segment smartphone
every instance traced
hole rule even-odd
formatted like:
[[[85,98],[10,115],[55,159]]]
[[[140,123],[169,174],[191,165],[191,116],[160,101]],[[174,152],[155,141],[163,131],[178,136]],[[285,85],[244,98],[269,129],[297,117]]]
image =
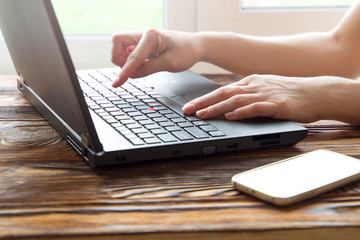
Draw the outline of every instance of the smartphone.
[[[327,150],[316,150],[311,152],[283,160],[234,175],[232,181],[235,187],[241,191],[273,204],[283,206],[292,204],[312,197],[322,193],[350,183],[360,179],[360,160],[346,155]]]

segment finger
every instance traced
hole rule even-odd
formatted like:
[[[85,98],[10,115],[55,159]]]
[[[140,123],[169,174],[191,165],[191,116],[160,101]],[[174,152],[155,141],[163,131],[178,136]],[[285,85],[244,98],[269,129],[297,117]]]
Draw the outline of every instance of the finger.
[[[157,58],[153,58],[146,61],[134,72],[132,73],[131,77],[133,78],[137,78],[144,77],[157,72],[164,71],[171,71],[168,66],[169,60],[171,54],[167,53],[165,53]]]
[[[229,120],[240,120],[249,118],[260,117],[275,117],[278,111],[278,107],[276,103],[270,102],[257,102],[235,109],[235,110],[225,114],[225,118]]]
[[[126,49],[130,46],[136,46],[140,40],[143,33],[139,32],[118,32],[112,36],[111,60],[114,64],[118,66],[123,67],[126,62],[127,58],[130,53]]]
[[[113,83],[113,87],[117,87],[121,85],[138,70],[139,67],[144,64],[147,59],[153,55],[153,52],[157,50],[157,38],[153,32],[157,32],[155,31],[149,31],[143,35],[138,44],[128,56],[126,62],[123,67],[119,75],[119,78]]]
[[[227,85],[207,94],[204,95],[191,101],[184,106],[183,109],[184,114],[191,115],[195,114],[198,111],[207,107],[223,101],[230,98],[234,96],[234,95],[247,93],[247,92],[243,87],[235,85]]]
[[[129,54],[130,54],[135,50],[136,46],[135,45],[131,45],[126,48],[126,49],[128,53]]]
[[[237,94],[230,98],[210,106],[206,108],[200,110],[196,112],[196,114],[199,118],[206,119],[210,119],[219,116],[223,115],[226,113],[234,111],[234,110],[253,103],[258,101],[259,100],[257,95],[253,94]]]

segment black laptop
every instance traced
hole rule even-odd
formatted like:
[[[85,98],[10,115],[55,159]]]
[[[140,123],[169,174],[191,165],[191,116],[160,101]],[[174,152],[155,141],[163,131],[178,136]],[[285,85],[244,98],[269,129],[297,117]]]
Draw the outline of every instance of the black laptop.
[[[131,79],[120,88],[112,89],[111,84],[120,70],[119,68],[82,70],[76,73],[50,0],[0,0],[0,26],[18,75],[18,88],[24,95],[88,163],[92,167],[152,160],[176,158],[188,156],[207,155],[230,151],[295,144],[307,136],[307,129],[297,123],[263,118],[252,119],[245,121],[227,121],[221,118],[205,121],[193,116],[184,116],[181,109],[185,103],[194,98],[216,89],[218,85],[207,79],[190,71],[178,73],[160,72],[144,78]]]

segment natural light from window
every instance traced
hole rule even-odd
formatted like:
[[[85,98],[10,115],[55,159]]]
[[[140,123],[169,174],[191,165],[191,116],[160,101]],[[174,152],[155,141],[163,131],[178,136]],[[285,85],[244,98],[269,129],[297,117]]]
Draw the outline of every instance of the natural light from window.
[[[110,34],[119,30],[132,30],[150,27],[163,28],[164,11],[163,0],[75,0],[52,0],[52,2],[62,29],[65,34]]]
[[[346,7],[351,5],[355,0],[239,0],[242,1],[242,7],[245,8],[290,8],[299,7],[303,8],[326,7]]]

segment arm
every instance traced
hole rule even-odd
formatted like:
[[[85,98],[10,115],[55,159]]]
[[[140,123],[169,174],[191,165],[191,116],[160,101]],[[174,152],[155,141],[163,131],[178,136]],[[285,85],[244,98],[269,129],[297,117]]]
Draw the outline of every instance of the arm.
[[[354,78],[358,76],[360,72],[360,49],[358,46],[360,39],[360,0],[350,10],[338,25],[332,31],[323,33],[310,33],[292,36],[276,37],[254,37],[245,35],[230,33],[199,33],[196,37],[196,41],[200,46],[200,60],[212,63],[228,70],[242,75],[259,74],[274,74],[286,76],[309,76],[332,75]]]
[[[323,33],[310,33],[292,36],[276,37],[256,37],[232,33],[219,33],[209,32],[189,33],[152,29],[142,32],[117,33],[113,35],[112,62],[122,67],[119,79],[114,85],[116,87],[122,84],[130,77],[142,77],[160,71],[183,71],[199,61],[203,61],[215,64],[232,72],[243,75],[258,74],[273,74],[289,76],[309,76],[334,75],[352,78],[357,77],[360,73],[360,49],[357,45],[360,38],[360,1],[358,1],[336,27],[332,31]],[[126,48],[132,45],[137,47],[132,53],[127,52]]]

